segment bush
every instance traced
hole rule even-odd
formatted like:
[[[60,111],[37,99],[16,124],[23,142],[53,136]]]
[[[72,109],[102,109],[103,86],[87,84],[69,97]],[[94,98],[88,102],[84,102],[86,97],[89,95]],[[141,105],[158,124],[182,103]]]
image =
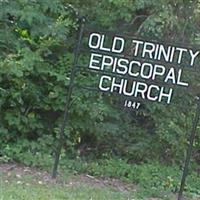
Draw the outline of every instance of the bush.
[[[52,154],[51,156],[53,149],[52,150],[53,142],[52,138],[49,137],[51,136],[43,136],[36,141],[32,141],[26,140],[27,139],[21,140],[21,139],[12,144],[3,145],[4,148],[1,151],[2,159],[0,159],[4,162],[16,162],[30,166],[46,168],[49,168],[52,164]]]
[[[167,166],[156,162],[151,164],[145,163],[139,165],[137,164],[130,164],[126,161],[121,159],[110,159],[95,161],[87,162],[81,159],[75,160],[64,159],[62,163],[62,167],[71,171],[75,173],[75,174],[84,173],[97,177],[103,177],[103,178],[107,177],[120,179],[127,182],[133,183],[138,185],[139,189],[139,194],[150,197],[161,197],[165,196],[170,198],[169,194],[174,194],[178,192],[180,187],[180,184],[182,173],[181,169],[177,166]],[[188,195],[194,197],[199,195],[200,179],[196,174],[196,172],[191,172],[188,178],[185,190]],[[137,197],[141,197],[141,195]]]

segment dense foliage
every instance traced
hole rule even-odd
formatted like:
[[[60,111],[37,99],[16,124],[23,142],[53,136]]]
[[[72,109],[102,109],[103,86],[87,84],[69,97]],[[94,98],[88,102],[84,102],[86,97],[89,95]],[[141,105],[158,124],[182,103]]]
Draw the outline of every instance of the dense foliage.
[[[199,45],[200,41],[199,21],[200,13],[200,1],[166,0],[153,0],[149,1],[141,0],[111,0],[93,1],[87,0],[83,1],[77,0],[42,0],[18,0],[14,1],[8,0],[1,0],[0,5],[0,130],[1,144],[0,155],[31,164],[39,159],[43,159],[44,155],[52,155],[54,150],[63,116],[66,96],[68,90],[70,73],[73,63],[73,48],[76,43],[76,38],[80,16],[85,16],[88,24],[106,29],[122,31],[141,37],[164,40],[180,43],[188,43]],[[191,93],[179,92],[173,105],[167,106],[160,104],[144,104],[141,112],[126,112],[113,106],[114,97],[103,98],[100,93],[94,93],[90,91],[75,89],[72,98],[70,113],[70,122],[65,131],[66,140],[64,148],[67,156],[87,156],[101,158],[114,156],[126,158],[129,163],[137,163],[155,160],[170,163],[175,162],[179,164],[183,160],[187,144],[187,138],[192,124],[192,120],[195,110],[194,98],[199,90],[199,73],[190,74],[188,78],[192,84]],[[199,134],[195,141],[196,161],[199,154],[200,141]]]

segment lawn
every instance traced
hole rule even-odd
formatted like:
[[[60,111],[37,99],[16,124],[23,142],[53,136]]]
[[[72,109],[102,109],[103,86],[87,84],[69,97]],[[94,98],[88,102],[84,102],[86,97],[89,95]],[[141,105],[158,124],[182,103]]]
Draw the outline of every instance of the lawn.
[[[128,194],[120,192],[113,191],[112,189],[106,188],[108,189],[102,188],[96,188],[89,186],[83,184],[82,186],[70,187],[66,187],[55,185],[46,185],[34,184],[30,181],[23,184],[18,184],[18,183],[13,181],[13,182],[5,184],[4,182],[2,183],[1,194],[1,200],[94,200],[121,200],[130,199]]]
[[[127,190],[124,184],[116,180],[98,180],[92,177],[86,175],[76,176],[72,176],[66,173],[65,176],[60,177],[56,180],[51,180],[50,175],[46,172],[36,171],[38,170],[22,167],[15,167],[15,169],[5,170],[6,166],[3,171],[1,168],[0,196],[0,200],[123,200],[134,199],[132,192]]]
[[[166,191],[159,194],[151,189],[151,192],[149,188],[148,195],[145,189],[133,184],[129,182],[125,182],[121,180],[107,177],[103,178],[99,177],[99,178],[86,174],[74,174],[71,172],[66,171],[62,171],[56,179],[51,179],[50,173],[46,171],[37,169],[37,168],[21,166],[17,164],[0,164],[0,200],[176,200],[176,195]],[[194,196],[187,199],[188,200],[199,200],[199,197],[195,198]]]

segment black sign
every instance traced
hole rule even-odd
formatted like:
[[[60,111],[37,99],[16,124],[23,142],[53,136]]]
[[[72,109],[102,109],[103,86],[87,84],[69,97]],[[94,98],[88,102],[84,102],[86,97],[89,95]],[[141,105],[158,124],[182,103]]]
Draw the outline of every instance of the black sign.
[[[190,84],[186,77],[187,77],[188,70],[196,70],[199,62],[200,52],[198,49],[194,48],[183,47],[179,45],[167,44],[162,42],[146,41],[126,36],[127,35],[111,34],[110,32],[90,31],[86,31],[83,37],[82,45],[78,51],[83,52],[87,59],[84,64],[80,64],[78,67],[83,69],[89,73],[95,73],[96,75],[95,87],[102,92],[119,95],[124,97],[123,106],[128,107],[133,107],[139,109],[140,103],[128,99],[133,99],[170,104],[173,100],[174,90],[177,88],[183,88],[187,89],[190,85]]]

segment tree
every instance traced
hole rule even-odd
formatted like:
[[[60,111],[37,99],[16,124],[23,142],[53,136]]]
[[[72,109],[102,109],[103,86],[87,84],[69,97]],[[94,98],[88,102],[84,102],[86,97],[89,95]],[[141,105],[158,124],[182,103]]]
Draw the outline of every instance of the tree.
[[[75,0],[71,1],[61,0],[52,1],[48,0],[39,1],[15,0],[0,1],[0,111],[0,132],[2,145],[14,143],[24,140],[29,141],[40,141],[50,148],[55,145],[51,142],[58,138],[58,132],[62,118],[68,86],[73,57],[73,48],[76,42],[78,16],[85,16],[88,24],[104,29],[121,31],[140,37],[157,40],[165,40],[169,42],[199,44],[199,25],[200,1],[168,0],[152,1],[136,0],[119,0],[85,1]],[[88,153],[87,149],[92,148],[95,155],[120,156],[135,162],[152,160],[152,157],[169,162],[179,162],[187,143],[186,137],[191,121],[193,113],[188,114],[192,108],[191,94],[184,96],[184,103],[182,103],[183,93],[179,92],[174,102],[183,107],[173,106],[169,108],[162,105],[145,105],[142,114],[138,116],[137,113],[128,113],[121,111],[115,106],[116,98],[109,96],[105,97],[101,94],[76,88],[72,96],[73,105],[70,110],[71,121],[69,125],[65,130],[66,139],[65,144],[66,151],[72,153],[74,149],[81,149],[84,155]],[[192,97],[199,89],[199,76],[196,72],[194,75],[188,75],[187,79],[192,83]],[[78,75],[77,83],[89,84],[93,81],[93,77]],[[84,64],[87,57],[82,56],[79,61]],[[25,151],[29,149],[29,145],[25,145],[20,151]],[[32,152],[40,151],[40,146],[34,147]],[[196,149],[199,149],[199,139],[197,139]]]

